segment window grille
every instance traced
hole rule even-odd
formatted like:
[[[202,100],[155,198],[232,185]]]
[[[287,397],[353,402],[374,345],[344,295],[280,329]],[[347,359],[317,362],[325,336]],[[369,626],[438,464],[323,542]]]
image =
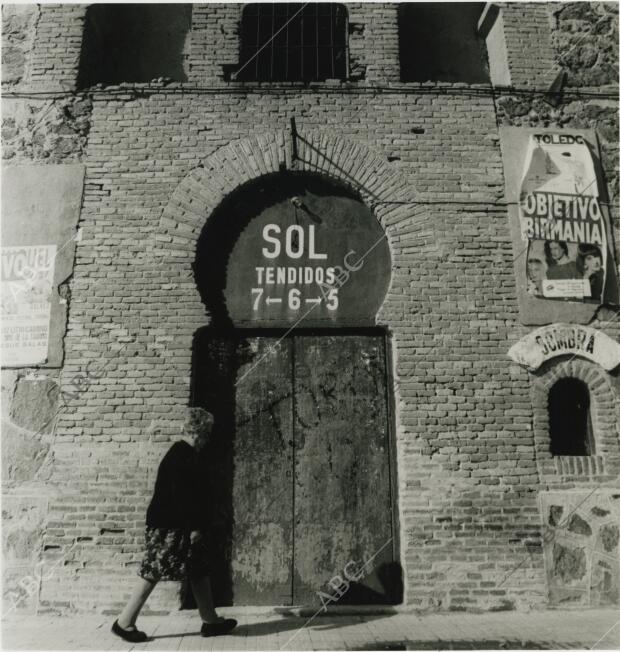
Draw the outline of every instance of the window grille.
[[[551,454],[558,456],[574,455],[579,456],[586,456],[595,454],[590,409],[590,397],[587,385],[581,380],[574,378],[564,378],[557,381],[550,389],[548,399],[550,446]]]
[[[347,11],[343,5],[332,3],[312,3],[305,5],[300,3],[248,4],[243,11],[241,27],[241,63],[234,78],[241,81],[323,81],[327,79],[345,79],[347,75]]]

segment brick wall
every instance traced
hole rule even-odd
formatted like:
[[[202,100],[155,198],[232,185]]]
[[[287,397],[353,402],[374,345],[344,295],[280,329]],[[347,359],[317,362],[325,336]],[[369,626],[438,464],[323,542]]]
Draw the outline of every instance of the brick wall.
[[[86,144],[89,125],[90,102],[87,97],[39,95],[46,90],[65,91],[74,88],[78,69],[84,8],[78,5],[3,5],[2,14],[3,59],[2,64],[3,79],[2,158],[5,163],[18,164],[33,161],[40,163],[76,162],[80,160]]]
[[[32,50],[29,54],[30,66],[30,73],[27,80],[39,90],[48,89],[54,90],[60,87],[66,89],[75,88],[81,48],[85,9],[86,5],[64,5],[51,4],[40,6]]]
[[[389,3],[346,3],[349,21],[349,66],[352,79],[378,83],[399,80],[398,52],[397,5]],[[243,4],[230,4],[211,3],[193,5],[192,18],[192,33],[189,60],[189,81],[204,84],[216,83],[224,78],[224,66],[239,65],[239,51],[240,43],[238,26],[243,8]]]
[[[327,139],[340,136],[398,160],[392,165],[405,177],[412,207],[402,209],[391,239],[395,278],[381,319],[393,332],[398,403],[398,447],[403,560],[407,569],[409,603],[421,606],[521,606],[545,600],[541,556],[531,556],[523,541],[537,532],[539,519],[535,490],[539,482],[532,451],[531,406],[528,374],[505,361],[506,349],[525,330],[517,326],[510,244],[505,209],[493,205],[501,199],[501,171],[492,99],[431,93],[422,96],[358,94],[354,102],[335,93],[299,93],[292,91],[271,97],[246,94],[210,97],[208,114],[201,110],[202,99],[159,94],[143,100],[94,100],[88,159],[94,172],[85,194],[82,241],[76,262],[64,377],[67,383],[91,359],[105,361],[106,375],[88,385],[74,400],[57,428],[62,448],[77,440],[81,448],[113,445],[121,441],[142,442],[155,421],[164,414],[164,432],[173,437],[188,397],[193,331],[208,322],[187,265],[154,264],[147,234],[157,233],[163,208],[184,175],[233,140],[251,135],[259,123],[263,134],[278,130],[295,114],[301,135],[320,129]],[[110,560],[109,593],[118,585],[116,566],[131,562],[119,542]],[[452,585],[446,564],[456,561],[469,572]],[[136,494],[139,515],[149,500],[145,483]],[[90,593],[90,581],[74,578],[76,595]],[[130,342],[117,341],[114,329],[127,331]],[[150,468],[136,458],[136,477]],[[74,539],[76,531],[64,530],[65,546]],[[525,559],[524,563],[498,588],[503,577]],[[138,546],[141,533],[136,528],[130,541]],[[96,479],[88,491],[100,492]]]
[[[521,3],[498,3],[502,9],[503,23],[511,82],[512,86],[519,88],[527,87],[546,88],[553,80],[557,72],[553,48],[551,40],[551,26],[550,3],[541,3],[533,2],[526,5]]]
[[[179,431],[182,409],[189,399],[192,335],[209,321],[189,268],[201,223],[217,200],[253,174],[254,159],[266,144],[290,165],[289,120],[295,116],[298,131],[339,162],[338,168],[317,157],[314,164],[358,187],[373,184],[382,202],[401,201],[398,207],[367,198],[388,232],[393,264],[392,285],[378,320],[392,333],[401,556],[408,606],[441,609],[503,609],[536,607],[547,603],[539,492],[547,489],[618,487],[617,475],[583,474],[569,479],[541,471],[535,448],[545,433],[535,424],[533,399],[539,379],[507,359],[508,348],[530,330],[519,323],[497,124],[595,127],[604,140],[605,164],[614,198],[617,161],[610,100],[567,97],[554,109],[539,96],[494,95],[488,85],[399,84],[396,5],[350,4],[352,68],[364,72],[362,81],[304,87],[295,84],[272,86],[223,82],[223,65],[237,63],[239,5],[194,5],[186,84],[141,84],[92,90],[87,147],[78,151],[87,168],[81,223],[83,237],[77,248],[61,382],[65,404],[51,441],[53,456],[46,487],[50,497],[41,552],[46,566],[38,610],[114,611],[127,597],[140,553],[143,519],[158,459]],[[557,37],[547,5],[505,4],[502,8],[513,86],[540,86]],[[72,36],[65,51],[50,50],[48,65],[56,80],[77,70],[73,37],[83,14],[75,7],[51,7],[45,23]],[[169,585],[148,602],[152,610],[176,608],[176,587]],[[594,325],[618,340],[620,329],[612,311],[601,310]],[[613,375],[605,399],[617,406],[618,378]],[[51,47],[44,37],[36,52]]]
[[[70,95],[59,96],[39,94],[47,89],[73,89],[81,44],[81,17],[84,7],[61,5],[2,5],[2,30],[3,44],[2,157],[4,166],[79,163],[82,158],[88,137],[90,105],[89,98]],[[38,609],[38,594],[42,579],[43,538],[48,518],[49,501],[55,490],[48,482],[55,458],[53,447],[56,416],[59,405],[59,364],[48,364],[41,367],[26,367],[2,370],[2,470],[4,586],[3,591],[3,614],[14,610],[34,612]],[[62,298],[70,298],[68,283],[58,286]],[[60,241],[64,253],[59,258],[70,256],[71,246]],[[37,231],[29,225],[25,228],[4,229],[4,234],[13,231]],[[44,218],[51,221],[58,212],[55,206]],[[65,323],[51,325],[63,331]]]

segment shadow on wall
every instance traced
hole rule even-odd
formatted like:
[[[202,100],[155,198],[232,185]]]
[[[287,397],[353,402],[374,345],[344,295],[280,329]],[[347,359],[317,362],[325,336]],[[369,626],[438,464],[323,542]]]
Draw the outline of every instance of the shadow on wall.
[[[333,603],[337,605],[397,605],[402,603],[404,591],[403,574],[402,566],[397,562],[381,563],[376,570],[377,579],[382,590],[378,591],[358,582],[352,581],[344,594]]]
[[[149,82],[160,77],[169,78],[175,81],[187,81],[184,53],[191,26],[192,4],[95,4],[87,8],[78,75],[78,88],[85,88],[98,83],[113,84],[124,82]]]
[[[210,576],[215,601],[218,606],[233,605],[233,592],[231,564],[234,522],[233,505],[233,488],[236,421],[236,387],[238,372],[247,355],[247,347],[232,340],[212,339],[209,327],[197,331],[194,338],[192,380],[192,404],[204,408],[214,415],[214,425],[208,452],[206,473],[210,479],[213,495],[200,498],[211,512],[210,553],[209,563],[211,571]],[[195,608],[195,601],[190,587],[187,583],[181,590],[181,608]]]
[[[486,83],[490,81],[484,40],[477,34],[477,24],[484,7],[483,3],[415,3],[400,3],[398,12],[400,57],[401,65],[401,82],[422,82],[429,81],[475,83]]]

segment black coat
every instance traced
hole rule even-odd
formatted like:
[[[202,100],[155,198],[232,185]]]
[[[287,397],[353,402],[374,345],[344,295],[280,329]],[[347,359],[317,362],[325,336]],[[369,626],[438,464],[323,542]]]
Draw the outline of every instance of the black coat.
[[[162,460],[158,469],[153,497],[147,510],[146,525],[153,528],[167,528],[193,530],[208,530],[210,523],[210,499],[211,495],[204,457],[185,441],[174,443]]]

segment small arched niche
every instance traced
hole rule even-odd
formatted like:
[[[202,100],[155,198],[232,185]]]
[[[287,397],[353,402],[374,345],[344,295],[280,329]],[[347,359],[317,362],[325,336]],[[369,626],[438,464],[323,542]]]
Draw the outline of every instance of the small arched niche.
[[[595,454],[595,449],[590,408],[590,394],[587,386],[582,380],[572,377],[566,377],[558,380],[551,386],[548,396],[550,450],[553,456],[586,456]]]

